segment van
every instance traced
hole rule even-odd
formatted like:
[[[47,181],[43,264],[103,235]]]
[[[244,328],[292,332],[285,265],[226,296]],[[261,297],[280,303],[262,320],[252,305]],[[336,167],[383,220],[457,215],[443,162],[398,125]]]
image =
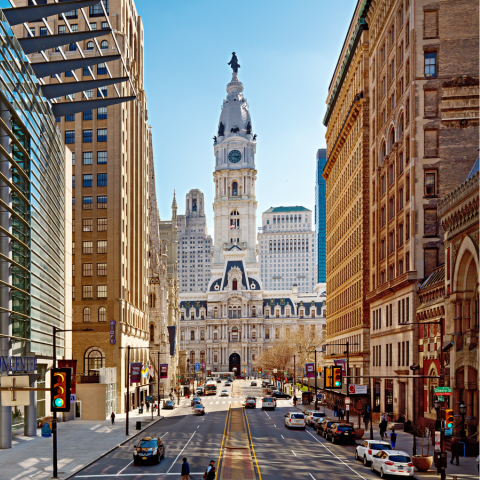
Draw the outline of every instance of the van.
[[[276,399],[273,397],[263,397],[262,402],[262,410],[268,409],[275,410],[276,406]]]

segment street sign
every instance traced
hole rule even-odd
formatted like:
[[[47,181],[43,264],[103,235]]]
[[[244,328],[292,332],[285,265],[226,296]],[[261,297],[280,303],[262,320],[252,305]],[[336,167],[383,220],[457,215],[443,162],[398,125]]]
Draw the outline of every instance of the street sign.
[[[349,410],[350,405],[348,404],[346,404],[345,407],[346,407],[346,411],[350,411]]]
[[[438,401],[441,402],[445,401],[445,399],[443,395],[438,395]]]
[[[277,373],[277,369],[273,369],[273,373]]]
[[[367,394],[367,385],[362,385],[350,384],[348,387],[348,393],[349,395],[362,394]]]
[[[345,399],[345,404],[348,405],[349,405],[351,400],[350,397],[346,396]]]
[[[30,405],[30,391],[1,391],[1,398],[2,406],[26,406]],[[16,388],[30,387],[28,375],[24,376],[4,376],[0,377],[0,385],[3,389],[3,387],[18,387]]]
[[[443,395],[449,396],[453,395],[453,393],[452,388],[448,387],[435,387],[434,391],[434,395],[438,396]]]

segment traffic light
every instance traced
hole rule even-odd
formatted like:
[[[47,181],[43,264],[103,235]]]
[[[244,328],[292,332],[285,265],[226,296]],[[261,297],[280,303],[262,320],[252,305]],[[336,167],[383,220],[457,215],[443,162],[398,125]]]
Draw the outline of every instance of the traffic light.
[[[260,374],[262,374],[262,369],[260,368],[258,368],[258,374],[262,375]]]
[[[71,379],[71,368],[55,368],[51,370],[51,412],[70,412]]]
[[[342,367],[338,366],[337,366],[332,367],[333,385],[332,389],[333,388],[337,389],[341,389],[343,384],[342,373]]]
[[[332,367],[329,367],[325,366],[324,369],[324,377],[325,381],[324,384],[325,388],[332,388]]]
[[[454,419],[453,410],[451,409],[445,409],[446,428],[450,429],[454,427]]]
[[[211,370],[207,370],[207,377],[211,377]]]

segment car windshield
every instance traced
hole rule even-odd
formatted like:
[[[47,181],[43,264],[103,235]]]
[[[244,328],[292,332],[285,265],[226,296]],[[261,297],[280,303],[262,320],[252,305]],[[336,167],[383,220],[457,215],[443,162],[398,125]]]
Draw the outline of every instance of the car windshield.
[[[195,404],[195,409],[203,409],[203,406],[199,404],[197,404],[196,406]]]
[[[346,426],[339,426],[338,428],[337,426],[337,431],[345,432],[348,431],[352,431],[353,429],[352,427]]]
[[[138,446],[140,448],[156,448],[157,446],[157,441],[152,439],[153,440],[141,440]]]
[[[371,449],[376,450],[390,450],[392,449],[390,445],[386,444],[371,444],[370,447]]]
[[[267,398],[263,399],[263,402],[273,402],[273,399],[271,398]]]
[[[197,401],[202,400],[198,397],[195,397],[194,396],[193,401]]]
[[[411,462],[411,458],[407,456],[399,455],[390,455],[388,459],[394,462],[410,463]]]
[[[316,412],[315,412],[311,415],[314,417],[324,417],[325,415],[324,413]]]
[[[293,414],[292,413],[291,418],[300,419],[304,419],[304,415],[302,414]]]

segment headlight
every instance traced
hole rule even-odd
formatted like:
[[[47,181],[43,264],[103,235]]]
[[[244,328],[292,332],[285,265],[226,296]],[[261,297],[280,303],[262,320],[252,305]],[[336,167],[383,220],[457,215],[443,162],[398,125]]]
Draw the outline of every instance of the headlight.
[[[135,455],[138,455],[137,449],[136,451],[135,449],[133,454]]]
[[[152,453],[155,454],[157,454],[158,450],[158,448],[154,448]]]

